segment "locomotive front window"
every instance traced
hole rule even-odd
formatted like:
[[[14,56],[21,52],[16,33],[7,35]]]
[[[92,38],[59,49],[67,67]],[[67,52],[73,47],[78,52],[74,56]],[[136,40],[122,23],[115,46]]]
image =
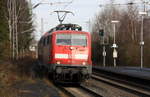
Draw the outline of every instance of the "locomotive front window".
[[[79,46],[77,45],[82,46],[86,46],[87,44],[87,36],[84,34],[57,34],[57,42],[56,40],[57,45],[76,45]]]

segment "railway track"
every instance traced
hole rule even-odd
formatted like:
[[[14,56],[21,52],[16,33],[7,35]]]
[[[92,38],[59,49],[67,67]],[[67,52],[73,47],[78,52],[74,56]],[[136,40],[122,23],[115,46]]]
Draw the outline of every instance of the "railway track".
[[[61,87],[63,86],[59,87],[64,93],[70,97],[104,97],[102,96],[101,95],[86,87],[82,85],[74,87]]]
[[[87,82],[80,85],[75,86],[69,85],[70,86],[66,85],[68,86],[60,85],[56,85],[58,89],[62,91],[67,97],[150,97],[150,93],[149,90],[143,89],[145,88],[143,86],[139,86],[138,88],[137,83],[136,86],[131,85],[131,83],[127,84],[127,82],[126,80],[123,84],[123,80],[119,79],[115,78],[117,79],[111,78],[109,80],[108,76],[103,77],[99,75],[94,73],[92,76],[92,78]],[[139,87],[143,87],[142,89],[140,88]]]
[[[61,85],[62,86],[58,86],[58,88],[62,90],[67,96],[68,94],[68,97],[150,97],[150,91],[149,86],[145,86],[145,85],[143,86],[139,84],[135,83],[119,78],[115,76],[113,76],[110,72],[110,76],[108,73],[106,74],[101,73],[97,72],[93,72],[92,78],[90,84],[88,82],[88,85],[84,84],[82,84],[79,86],[75,86],[65,87]],[[115,94],[116,93],[112,94],[108,91],[108,88],[104,89],[100,82],[105,83],[106,83],[106,84],[119,89],[130,93],[131,94],[138,95],[136,96],[124,96],[124,94],[123,94],[120,96],[114,96]],[[96,85],[95,82],[95,81],[97,81]],[[106,94],[108,95],[110,96],[106,96]],[[112,90],[113,92],[113,89]]]
[[[107,75],[94,72],[92,76],[92,79],[100,81],[110,85],[126,91],[132,93],[141,97],[150,97],[150,91],[149,86],[147,86],[139,84],[125,80],[121,79],[118,78],[113,76],[109,76]]]

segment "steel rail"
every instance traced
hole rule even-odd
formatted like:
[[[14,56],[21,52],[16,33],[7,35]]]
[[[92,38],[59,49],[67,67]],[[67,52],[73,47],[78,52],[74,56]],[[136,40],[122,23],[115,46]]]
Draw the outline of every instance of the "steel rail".
[[[109,75],[102,75],[98,73],[93,73],[92,78],[96,80],[101,81],[108,84],[119,88],[127,91],[136,95],[142,95],[142,97],[144,96],[145,97],[150,97],[150,93],[149,88],[148,90],[146,86],[144,89],[144,86],[139,86],[141,85],[134,83],[136,84],[134,84],[129,81],[123,80],[118,78],[107,76]]]
[[[99,94],[98,94],[90,89],[85,87],[86,86],[79,85],[81,86],[71,87],[67,87],[59,86],[58,88],[62,90],[64,93],[70,97],[104,97],[102,96]]]

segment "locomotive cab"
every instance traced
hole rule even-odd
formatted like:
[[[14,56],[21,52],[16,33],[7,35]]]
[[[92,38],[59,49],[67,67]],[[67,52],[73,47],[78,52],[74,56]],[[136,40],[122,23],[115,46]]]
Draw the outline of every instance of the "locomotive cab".
[[[50,73],[51,74],[52,74],[55,81],[72,82],[81,82],[89,78],[92,72],[91,50],[91,37],[89,32],[85,32],[81,31],[83,29],[79,26],[74,24],[61,24],[56,27],[50,30],[48,34],[45,35],[45,39],[48,39],[49,43],[47,41],[47,45],[43,46],[41,51],[43,51],[41,56],[43,56],[43,60],[46,60],[42,63],[46,64],[48,65],[46,65]],[[43,39],[44,41],[44,38]]]
[[[55,79],[62,80],[69,80],[76,81],[74,80],[80,81],[86,79],[87,79],[90,77],[92,70],[91,65],[91,63],[92,65],[90,56],[91,58],[90,46],[91,46],[90,42],[90,38],[89,34],[85,33],[86,32],[71,31],[65,30],[67,31],[59,31],[55,33],[54,52],[54,58],[53,63],[55,64],[53,68],[53,69],[55,73]]]

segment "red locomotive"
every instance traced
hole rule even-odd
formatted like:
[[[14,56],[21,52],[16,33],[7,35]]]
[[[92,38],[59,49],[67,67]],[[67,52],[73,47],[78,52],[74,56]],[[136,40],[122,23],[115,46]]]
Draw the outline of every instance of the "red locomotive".
[[[48,69],[49,73],[53,75],[53,79],[56,81],[71,82],[81,82],[89,78],[92,72],[91,50],[91,37],[89,32],[85,32],[81,31],[82,29],[79,25],[73,24],[61,24],[56,27],[52,29],[48,32],[43,35],[40,40],[38,46],[38,58],[42,65]]]

